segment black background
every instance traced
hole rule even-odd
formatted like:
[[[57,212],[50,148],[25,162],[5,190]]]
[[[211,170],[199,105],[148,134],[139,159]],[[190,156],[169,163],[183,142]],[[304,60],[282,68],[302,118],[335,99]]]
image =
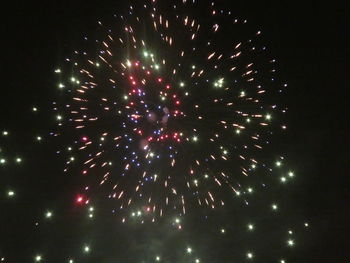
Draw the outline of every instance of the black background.
[[[341,259],[349,259],[345,254],[349,246],[345,234],[348,223],[349,196],[348,189],[348,118],[348,66],[345,62],[349,54],[346,7],[335,3],[324,4],[316,3],[299,4],[292,1],[287,3],[281,2],[277,4],[230,3],[226,2],[234,13],[247,19],[261,29],[268,40],[268,44],[279,63],[282,76],[288,80],[289,86],[286,97],[289,108],[287,152],[298,173],[298,177],[290,198],[299,206],[311,225],[309,234],[299,250],[306,262],[337,262]],[[52,95],[51,91],[55,82],[52,78],[54,68],[71,49],[76,46],[83,33],[94,31],[97,19],[106,17],[118,10],[118,0],[110,3],[99,1],[84,2],[86,1],[9,2],[2,8],[1,25],[1,52],[0,111],[0,129],[18,130],[25,129],[28,134],[38,131],[32,127],[40,127],[40,120],[35,124],[20,112],[29,111],[31,105],[48,105]],[[29,231],[18,217],[18,228],[7,231],[5,224],[0,227],[1,243],[13,236],[30,236]],[[0,208],[0,215],[13,213],[14,217],[20,214],[6,204]],[[36,213],[35,209],[31,211],[31,204],[24,202],[19,205],[29,213],[28,218]],[[35,192],[38,178],[26,181],[28,189]],[[43,195],[35,197],[51,199],[54,194]],[[29,153],[31,145],[21,145]],[[6,244],[19,252],[15,244]],[[36,178],[29,171],[28,178]]]

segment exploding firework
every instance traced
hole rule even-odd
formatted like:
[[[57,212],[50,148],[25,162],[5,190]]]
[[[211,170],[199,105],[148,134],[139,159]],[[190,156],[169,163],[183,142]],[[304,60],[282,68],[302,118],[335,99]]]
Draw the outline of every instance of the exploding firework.
[[[252,191],[264,189],[271,180],[286,182],[294,174],[285,168],[284,159],[271,145],[271,139],[286,128],[283,122],[284,107],[277,105],[278,97],[286,84],[276,76],[275,63],[262,43],[260,31],[251,29],[246,20],[235,18],[230,11],[220,9],[213,3],[182,0],[158,3],[154,1],[132,4],[124,14],[114,16],[115,26],[106,26],[100,21],[97,40],[85,37],[81,49],[73,53],[56,71],[60,78],[58,87],[62,92],[61,99],[53,104],[59,128],[53,135],[63,137],[67,148],[60,151],[69,154],[64,171],[81,178],[82,186],[76,198],[77,203],[89,204],[95,195],[103,193],[116,204],[114,212],[120,215],[123,221],[136,214],[154,220],[169,211],[183,215],[195,204],[204,209],[216,209],[234,198],[248,205]]]

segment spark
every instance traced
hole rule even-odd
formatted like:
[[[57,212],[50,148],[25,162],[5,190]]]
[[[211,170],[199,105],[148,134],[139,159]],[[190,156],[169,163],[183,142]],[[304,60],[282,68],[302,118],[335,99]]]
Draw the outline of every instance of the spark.
[[[83,250],[85,253],[89,253],[90,251],[90,247],[87,245],[85,245],[83,249]]]
[[[45,217],[49,219],[50,218],[54,215],[53,214],[51,211],[47,211],[45,215]]]
[[[248,251],[247,256],[248,259],[252,259],[253,257],[253,253],[249,252]]]
[[[43,258],[42,257],[41,255],[36,255],[35,258],[35,262],[41,262]]]
[[[287,241],[288,246],[290,246],[290,247],[294,246],[295,242],[294,244],[294,240],[290,239]]]

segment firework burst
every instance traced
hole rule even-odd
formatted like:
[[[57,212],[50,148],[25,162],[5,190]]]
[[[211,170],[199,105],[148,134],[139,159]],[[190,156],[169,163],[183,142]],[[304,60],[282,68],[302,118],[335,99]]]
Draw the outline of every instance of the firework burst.
[[[277,106],[278,96],[286,85],[275,75],[275,60],[271,58],[261,40],[261,31],[251,30],[246,20],[236,19],[229,11],[220,9],[213,3],[183,0],[158,3],[154,1],[130,5],[126,13],[114,16],[116,26],[106,26],[99,21],[98,38],[92,39],[85,37],[83,47],[66,60],[56,71],[60,78],[58,88],[62,90],[61,99],[53,104],[59,128],[54,135],[63,137],[68,146],[59,152],[69,153],[64,171],[81,177],[82,183],[76,202],[88,204],[99,191],[115,201],[116,206],[113,211],[125,221],[127,217],[137,215],[154,220],[169,211],[183,215],[194,203],[207,209],[215,209],[236,198],[247,205],[253,191],[264,188],[271,178],[285,182],[294,174],[285,169],[284,158],[271,150],[271,137],[287,128],[281,120],[286,108]],[[206,11],[199,15],[198,10]]]

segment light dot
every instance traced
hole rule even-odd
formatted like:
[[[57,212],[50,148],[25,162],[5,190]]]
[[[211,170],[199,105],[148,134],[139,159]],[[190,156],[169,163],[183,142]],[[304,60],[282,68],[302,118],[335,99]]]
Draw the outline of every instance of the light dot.
[[[7,194],[9,197],[13,197],[15,194],[16,193],[12,190],[9,190]]]
[[[84,200],[85,199],[81,196],[78,196],[76,199],[77,204],[78,203],[82,203]]]
[[[289,239],[287,242],[288,246],[294,246],[295,243],[294,242],[292,239]]]
[[[253,230],[254,229],[254,225],[250,224],[248,224],[248,228],[249,230]]]
[[[89,253],[90,251],[90,247],[86,245],[85,247],[84,245],[84,251],[85,253]]]
[[[54,214],[50,211],[47,211],[45,215],[46,218],[51,218],[53,215]]]
[[[42,256],[41,255],[37,255],[36,257],[35,255],[35,260],[36,262],[40,262],[42,260]]]
[[[17,163],[21,163],[22,161],[22,159],[18,157],[17,156],[16,161]]]
[[[156,261],[160,261],[160,257],[158,256],[156,256]]]
[[[190,253],[188,254],[192,253],[192,248],[188,247],[187,249],[187,253]]]
[[[0,160],[0,164],[5,164],[6,163],[6,159],[2,158]]]
[[[5,130],[5,131],[2,132],[2,135],[5,136],[9,135],[9,132]]]
[[[277,204],[272,204],[272,208],[273,210],[277,210],[278,208]]]
[[[247,258],[250,259],[254,258],[253,257],[253,254],[250,252],[247,253]]]

